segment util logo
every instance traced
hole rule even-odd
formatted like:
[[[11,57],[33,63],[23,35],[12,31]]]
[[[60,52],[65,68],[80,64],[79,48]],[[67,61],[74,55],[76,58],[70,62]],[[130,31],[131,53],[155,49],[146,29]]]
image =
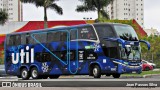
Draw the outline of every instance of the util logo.
[[[13,64],[17,64],[19,62],[19,59],[21,59],[21,63],[24,63],[26,61],[26,63],[29,63],[30,60],[30,63],[34,63],[34,48],[31,48],[30,53],[29,53],[29,46],[26,46],[26,52],[24,52],[24,49],[21,49],[20,53],[16,53],[16,55],[15,55],[15,53],[10,54],[12,55],[12,62]],[[29,59],[29,57],[32,57]],[[26,58],[26,60],[23,59]],[[16,56],[16,57],[15,56]]]

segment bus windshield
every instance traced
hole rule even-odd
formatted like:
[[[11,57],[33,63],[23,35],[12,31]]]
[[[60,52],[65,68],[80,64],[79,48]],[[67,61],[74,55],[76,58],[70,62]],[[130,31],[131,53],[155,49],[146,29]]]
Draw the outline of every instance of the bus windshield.
[[[127,60],[131,61],[129,60],[140,60],[141,59],[141,55],[140,48],[139,46],[134,46],[126,45],[126,47],[125,48],[121,48],[121,59]]]
[[[123,25],[114,25],[115,30],[117,34],[121,39],[125,40],[134,41],[138,41],[138,37],[135,31],[131,26]]]

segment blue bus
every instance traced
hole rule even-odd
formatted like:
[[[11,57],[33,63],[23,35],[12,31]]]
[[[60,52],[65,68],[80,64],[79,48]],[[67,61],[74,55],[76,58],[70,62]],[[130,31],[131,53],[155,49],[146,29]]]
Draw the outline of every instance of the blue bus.
[[[99,23],[95,24],[88,24],[73,26],[47,29],[16,33],[7,34],[4,46],[5,50],[5,69],[6,73],[10,75],[14,75],[25,80],[29,79],[31,76],[33,80],[34,79],[44,79],[48,78],[54,79],[59,78],[60,75],[87,75],[92,76],[95,78],[100,78],[102,74],[108,76],[112,75],[115,78],[119,78],[121,74],[126,73],[134,73],[132,72],[140,73],[142,72],[141,61],[141,51],[140,42],[145,43],[150,50],[150,44],[143,40],[139,40],[135,31],[131,26],[123,24]]]

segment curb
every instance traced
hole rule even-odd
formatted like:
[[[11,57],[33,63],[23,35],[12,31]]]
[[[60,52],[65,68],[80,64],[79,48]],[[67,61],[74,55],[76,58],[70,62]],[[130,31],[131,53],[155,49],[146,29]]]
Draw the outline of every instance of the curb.
[[[153,76],[160,76],[160,74],[149,74],[147,75],[143,75],[143,78],[151,78]]]
[[[143,78],[143,76],[121,76],[121,78]]]
[[[137,76],[121,76],[121,78],[151,78],[153,76],[160,76],[160,74],[147,74],[149,75]]]

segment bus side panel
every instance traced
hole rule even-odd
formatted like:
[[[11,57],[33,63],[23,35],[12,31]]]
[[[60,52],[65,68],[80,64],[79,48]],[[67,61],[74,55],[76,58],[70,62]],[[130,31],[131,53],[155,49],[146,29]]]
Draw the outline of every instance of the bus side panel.
[[[20,64],[19,60],[18,63],[14,64],[13,65],[12,59],[12,55],[14,52],[14,61],[16,58],[19,58],[19,56],[17,57],[16,54],[19,53],[19,47],[13,46],[11,46],[6,48],[5,57],[6,57],[5,66],[6,73],[11,75],[15,75],[19,74],[19,68]]]

